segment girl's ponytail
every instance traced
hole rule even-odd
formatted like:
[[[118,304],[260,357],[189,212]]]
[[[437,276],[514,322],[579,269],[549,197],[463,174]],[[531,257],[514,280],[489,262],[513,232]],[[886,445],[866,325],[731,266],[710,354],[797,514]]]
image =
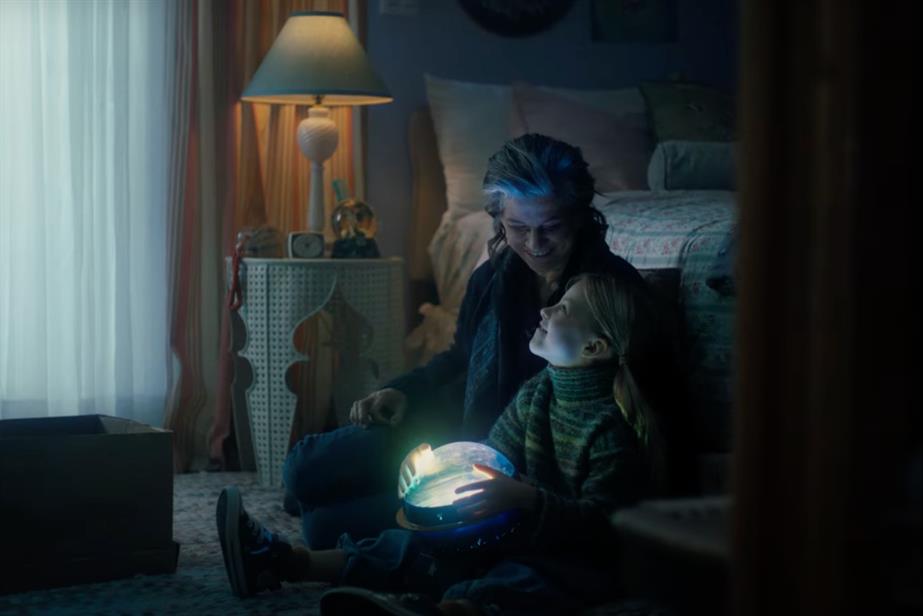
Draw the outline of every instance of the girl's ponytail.
[[[659,373],[668,367],[660,365],[662,358],[658,353],[662,349],[658,332],[660,320],[657,305],[643,284],[616,280],[611,277],[598,274],[584,274],[569,280],[568,287],[585,280],[586,300],[601,333],[609,342],[620,364],[613,383],[613,395],[625,420],[634,431],[647,459],[651,474],[652,487],[656,493],[666,493],[670,488],[666,445],[659,413],[666,409],[656,408],[644,391],[651,392]]]
[[[620,359],[620,365],[613,384],[613,395],[628,425],[633,429],[642,448],[646,455],[650,470],[652,483],[655,493],[662,494],[668,490],[668,478],[665,445],[657,416],[639,388],[629,363]]]

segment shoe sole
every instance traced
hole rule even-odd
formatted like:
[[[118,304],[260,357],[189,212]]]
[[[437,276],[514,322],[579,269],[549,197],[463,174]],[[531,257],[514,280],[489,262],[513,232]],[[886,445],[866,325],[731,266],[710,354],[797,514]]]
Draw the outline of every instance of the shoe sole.
[[[233,594],[241,598],[249,597],[251,593],[247,583],[240,546],[239,524],[242,501],[239,490],[236,486],[229,486],[220,493],[216,515],[219,537],[226,569]]]

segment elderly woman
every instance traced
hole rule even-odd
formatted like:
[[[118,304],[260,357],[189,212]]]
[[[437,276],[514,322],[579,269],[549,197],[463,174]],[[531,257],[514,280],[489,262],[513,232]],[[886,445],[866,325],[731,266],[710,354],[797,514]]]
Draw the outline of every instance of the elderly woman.
[[[611,253],[604,240],[606,226],[602,215],[591,206],[595,182],[578,148],[542,135],[528,134],[509,141],[489,159],[484,182],[488,213],[493,217],[495,234],[488,244],[490,258],[472,273],[461,308],[453,346],[423,366],[399,377],[353,405],[350,416],[354,425],[328,433],[305,436],[292,450],[286,462],[284,477],[288,495],[300,503],[305,541],[313,548],[332,547],[343,531],[355,537],[370,536],[393,524],[398,502],[395,486],[397,469],[403,456],[422,440],[431,443],[483,439],[522,384],[544,367],[545,362],[529,352],[528,343],[538,324],[540,308],[558,303],[570,278],[581,273],[607,273],[627,282],[641,282],[639,273],[623,259]]]

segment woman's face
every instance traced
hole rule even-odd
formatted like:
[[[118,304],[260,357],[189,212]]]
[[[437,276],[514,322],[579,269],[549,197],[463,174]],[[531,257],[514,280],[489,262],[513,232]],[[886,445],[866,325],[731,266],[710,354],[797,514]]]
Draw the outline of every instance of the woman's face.
[[[532,353],[544,359],[554,366],[563,367],[576,367],[588,365],[598,360],[608,358],[610,351],[609,344],[595,332],[595,321],[586,302],[585,289],[586,281],[579,281],[570,287],[557,304],[541,309],[541,321],[530,341],[529,348]]]
[[[562,272],[567,264],[574,243],[575,227],[567,217],[564,209],[550,199],[528,199],[506,198],[500,217],[500,221],[505,231],[506,241],[512,250],[537,274],[544,276]]]

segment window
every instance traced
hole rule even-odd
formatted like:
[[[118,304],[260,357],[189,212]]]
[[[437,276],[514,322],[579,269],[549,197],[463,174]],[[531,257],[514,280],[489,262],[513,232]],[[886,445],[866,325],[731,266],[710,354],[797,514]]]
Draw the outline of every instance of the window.
[[[101,413],[130,417],[158,426],[162,421],[169,364],[166,235],[172,57],[175,4],[164,0],[109,2],[98,1],[6,0],[0,3],[0,420],[12,417]]]

